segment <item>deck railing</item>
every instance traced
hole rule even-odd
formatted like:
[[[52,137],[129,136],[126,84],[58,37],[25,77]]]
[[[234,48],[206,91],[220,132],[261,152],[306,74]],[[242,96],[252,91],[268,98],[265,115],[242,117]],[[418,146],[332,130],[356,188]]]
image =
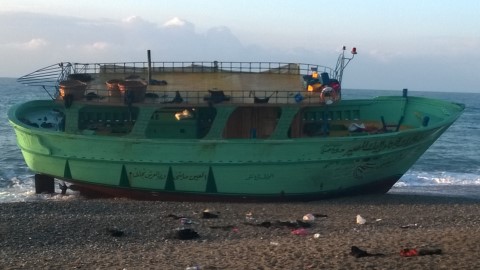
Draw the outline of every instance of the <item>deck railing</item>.
[[[328,72],[331,78],[335,78],[336,74],[334,70],[328,67],[319,65],[277,62],[222,62],[214,61],[212,62],[199,61],[195,62],[152,62],[150,72],[231,72],[254,73],[269,73],[306,75],[314,68],[321,72]],[[18,79],[19,82],[31,86],[58,87],[58,83],[63,80],[67,79],[70,74],[81,74],[85,73],[90,74],[109,73],[132,74],[140,73],[144,74],[148,72],[149,68],[148,62],[128,62],[106,63],[76,63],[62,62],[45,67],[23,76]]]
[[[216,61],[210,62],[199,61],[195,62],[151,62],[151,72],[232,72],[255,73],[280,73],[306,75],[314,68],[321,72],[325,72],[329,73],[330,77],[334,78],[335,72],[332,68],[319,65],[296,63],[274,62],[220,62]],[[148,62],[122,62],[118,63],[72,63],[72,73],[88,73],[92,74],[103,73],[122,73],[127,74],[144,73],[148,72],[149,67]]]
[[[140,101],[133,102],[133,104],[162,104],[166,106],[188,106],[207,105],[212,106],[231,104],[260,104],[264,105],[285,104],[317,104],[321,103],[320,97],[320,93],[315,93],[303,91],[281,90],[277,91],[267,90],[222,90],[223,97],[213,97],[210,92],[200,91],[188,91],[184,90],[178,91],[173,91],[153,90],[151,89],[146,92],[145,98]],[[115,92],[113,93],[105,88],[87,88],[85,95],[81,102],[101,103],[122,104],[127,104],[123,94]],[[57,100],[62,101],[62,97],[57,97]]]
[[[238,62],[199,61],[195,62],[150,62],[132,62],[110,63],[71,63],[67,62],[55,64],[41,69],[21,77],[18,81],[27,85],[34,86],[40,86],[47,91],[52,98],[57,98],[59,93],[59,83],[67,79],[74,74],[78,74],[107,75],[111,73],[126,75],[145,75],[149,72],[156,73],[168,72],[177,73],[213,73],[217,72],[222,73],[234,72],[243,73],[259,73],[282,74],[307,75],[311,73],[313,68],[319,72],[327,72],[331,78],[336,78],[336,74],[335,70],[325,66],[309,64],[305,64],[278,62]],[[298,102],[298,99],[305,99],[304,97],[300,97],[296,91],[290,91],[293,89],[289,89],[284,91],[277,91],[267,90],[260,97],[270,97],[270,103],[274,100],[279,101],[275,103],[293,103]],[[234,91],[229,95],[236,101],[244,100],[239,103],[250,103],[250,99],[256,100],[252,93],[252,89],[246,89],[243,91]],[[201,94],[196,91],[183,91],[187,102],[194,100],[198,102],[203,102],[205,93]],[[103,98],[98,100],[112,99],[108,93],[103,93],[106,89],[100,89],[97,84],[97,89],[89,89],[85,94],[93,93]],[[167,91],[170,93],[155,93],[161,97],[168,97],[172,91]],[[228,93],[229,89],[221,89]],[[263,91],[255,90],[257,94]],[[154,102],[160,102],[161,98]]]

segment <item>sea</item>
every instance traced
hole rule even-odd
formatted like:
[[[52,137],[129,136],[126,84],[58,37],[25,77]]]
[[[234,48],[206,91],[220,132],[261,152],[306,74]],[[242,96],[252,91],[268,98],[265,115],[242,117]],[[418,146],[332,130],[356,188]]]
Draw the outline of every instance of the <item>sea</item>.
[[[443,99],[465,104],[466,108],[464,112],[460,117],[424,154],[394,186],[389,192],[393,194],[405,194],[426,195],[480,199],[480,93],[440,92],[431,92],[409,91],[410,95]],[[33,174],[26,165],[17,144],[13,129],[8,121],[7,112],[12,105],[34,99],[50,99],[49,95],[41,88],[25,86],[17,82],[15,78],[0,78],[0,92],[2,99],[0,106],[0,138],[1,142],[0,167],[0,203],[37,201],[46,200],[70,200],[80,198],[78,194],[66,193],[70,196],[35,194]],[[342,94],[342,99],[367,98],[386,95],[402,95],[402,89],[396,90],[371,90],[343,89]],[[58,194],[61,191],[56,186]]]

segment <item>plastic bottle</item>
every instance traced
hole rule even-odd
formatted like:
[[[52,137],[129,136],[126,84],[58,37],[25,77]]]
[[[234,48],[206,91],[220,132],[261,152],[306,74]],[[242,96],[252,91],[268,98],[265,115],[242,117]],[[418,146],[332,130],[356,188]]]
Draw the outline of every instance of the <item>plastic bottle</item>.
[[[200,270],[200,267],[198,266],[189,266],[188,268],[187,266],[185,270]]]

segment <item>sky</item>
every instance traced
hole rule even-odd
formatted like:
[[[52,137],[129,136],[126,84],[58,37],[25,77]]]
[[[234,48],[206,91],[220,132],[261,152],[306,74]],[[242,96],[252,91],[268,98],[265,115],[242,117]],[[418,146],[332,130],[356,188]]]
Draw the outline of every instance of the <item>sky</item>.
[[[362,0],[190,0],[0,0],[0,77],[18,77],[58,62],[109,62],[146,61],[147,50],[151,50],[152,61],[262,61],[317,64],[334,67],[343,46],[349,51],[353,47],[357,48],[358,53],[345,71],[343,78],[343,88],[364,89],[400,90],[404,88],[414,91],[480,92],[480,0],[404,0],[400,1]]]

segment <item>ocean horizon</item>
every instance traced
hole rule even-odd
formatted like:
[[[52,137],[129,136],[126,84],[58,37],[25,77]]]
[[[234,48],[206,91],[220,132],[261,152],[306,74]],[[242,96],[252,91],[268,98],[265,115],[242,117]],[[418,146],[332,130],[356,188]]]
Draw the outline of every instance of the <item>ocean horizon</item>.
[[[465,104],[466,108],[464,112],[459,118],[425,153],[395,185],[389,192],[395,194],[430,195],[441,196],[454,196],[480,199],[480,93],[440,92],[430,92],[410,91],[408,95],[437,98]],[[62,200],[79,198],[78,194],[69,191],[67,196],[36,195],[33,181],[34,174],[25,164],[21,152],[16,143],[15,135],[12,127],[8,122],[7,112],[9,108],[15,104],[34,99],[49,99],[47,93],[39,87],[27,87],[17,82],[15,78],[0,78],[0,91],[5,100],[0,105],[0,136],[3,142],[2,147],[3,151],[0,160],[0,203],[46,200]],[[397,91],[388,90],[344,89],[342,93],[342,99],[369,98],[385,95],[402,95],[402,88]]]

